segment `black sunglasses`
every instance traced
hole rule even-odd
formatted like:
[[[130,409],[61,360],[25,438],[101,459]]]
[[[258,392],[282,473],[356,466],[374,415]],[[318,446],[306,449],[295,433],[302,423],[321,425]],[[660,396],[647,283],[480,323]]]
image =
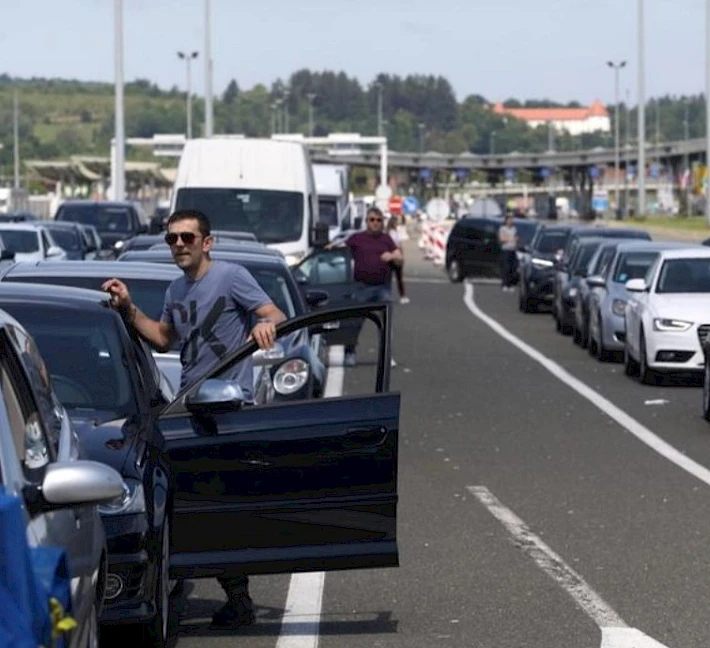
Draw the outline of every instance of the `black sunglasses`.
[[[383,218],[371,217],[367,219],[370,222],[383,222]]]
[[[189,245],[195,242],[197,235],[192,232],[181,232],[179,233],[169,233],[165,235],[165,240],[167,244],[171,246],[176,244],[179,238],[183,243]]]

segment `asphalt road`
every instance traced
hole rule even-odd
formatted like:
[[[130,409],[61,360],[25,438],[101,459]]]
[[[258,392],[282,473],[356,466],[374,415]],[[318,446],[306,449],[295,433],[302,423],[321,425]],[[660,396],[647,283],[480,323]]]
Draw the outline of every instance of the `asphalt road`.
[[[179,648],[241,646],[246,648],[463,647],[597,648],[706,647],[710,642],[706,608],[710,602],[710,471],[710,425],[701,418],[699,382],[646,387],[625,376],[621,364],[597,362],[556,331],[548,313],[525,315],[517,310],[516,296],[490,284],[452,285],[413,248],[408,251],[409,305],[395,307],[393,388],[403,393],[399,458],[399,568],[325,574],[321,607],[319,580],[300,581],[301,595],[288,600],[290,576],[252,578],[252,592],[257,608],[257,625],[237,632],[210,631],[208,619],[224,598],[216,581],[189,582],[184,599],[175,603],[180,622],[175,635]],[[369,366],[345,370],[345,392],[361,391]]]

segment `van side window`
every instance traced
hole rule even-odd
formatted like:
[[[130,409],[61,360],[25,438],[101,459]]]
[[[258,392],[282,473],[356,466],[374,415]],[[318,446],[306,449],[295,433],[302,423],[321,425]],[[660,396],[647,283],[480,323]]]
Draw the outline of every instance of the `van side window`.
[[[313,195],[309,193],[308,198],[308,231],[311,232],[315,225],[314,212],[314,208]]]

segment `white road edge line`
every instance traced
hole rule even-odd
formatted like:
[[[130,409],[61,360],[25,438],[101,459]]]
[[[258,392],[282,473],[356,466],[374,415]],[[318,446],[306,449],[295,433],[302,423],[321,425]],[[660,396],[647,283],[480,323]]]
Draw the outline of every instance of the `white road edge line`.
[[[536,563],[538,567],[559,584],[601,630],[601,648],[667,648],[663,645],[635,628],[630,628],[618,614],[610,607],[592,587],[540,538],[511,510],[506,507],[484,486],[466,486],[467,490],[478,499],[511,535],[517,547]]]
[[[669,461],[710,487],[710,470],[682,453],[632,417],[598,392],[571,374],[560,365],[520,339],[495,320],[483,312],[475,302],[473,285],[468,282],[465,286],[464,302],[472,314],[509,342],[545,368],[553,375],[595,406],[646,445]]]
[[[276,648],[317,648],[319,643],[319,633],[325,577],[325,572],[293,573],[290,578],[288,593]],[[344,346],[338,345],[329,348],[327,375],[323,398],[334,398],[342,395],[344,383]]]

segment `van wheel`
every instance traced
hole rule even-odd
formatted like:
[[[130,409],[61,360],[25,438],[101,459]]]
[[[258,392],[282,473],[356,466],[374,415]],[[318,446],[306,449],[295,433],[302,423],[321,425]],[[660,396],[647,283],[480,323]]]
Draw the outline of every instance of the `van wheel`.
[[[447,266],[447,273],[449,278],[452,283],[458,283],[463,280],[464,276],[460,263],[455,259],[451,259]]]

